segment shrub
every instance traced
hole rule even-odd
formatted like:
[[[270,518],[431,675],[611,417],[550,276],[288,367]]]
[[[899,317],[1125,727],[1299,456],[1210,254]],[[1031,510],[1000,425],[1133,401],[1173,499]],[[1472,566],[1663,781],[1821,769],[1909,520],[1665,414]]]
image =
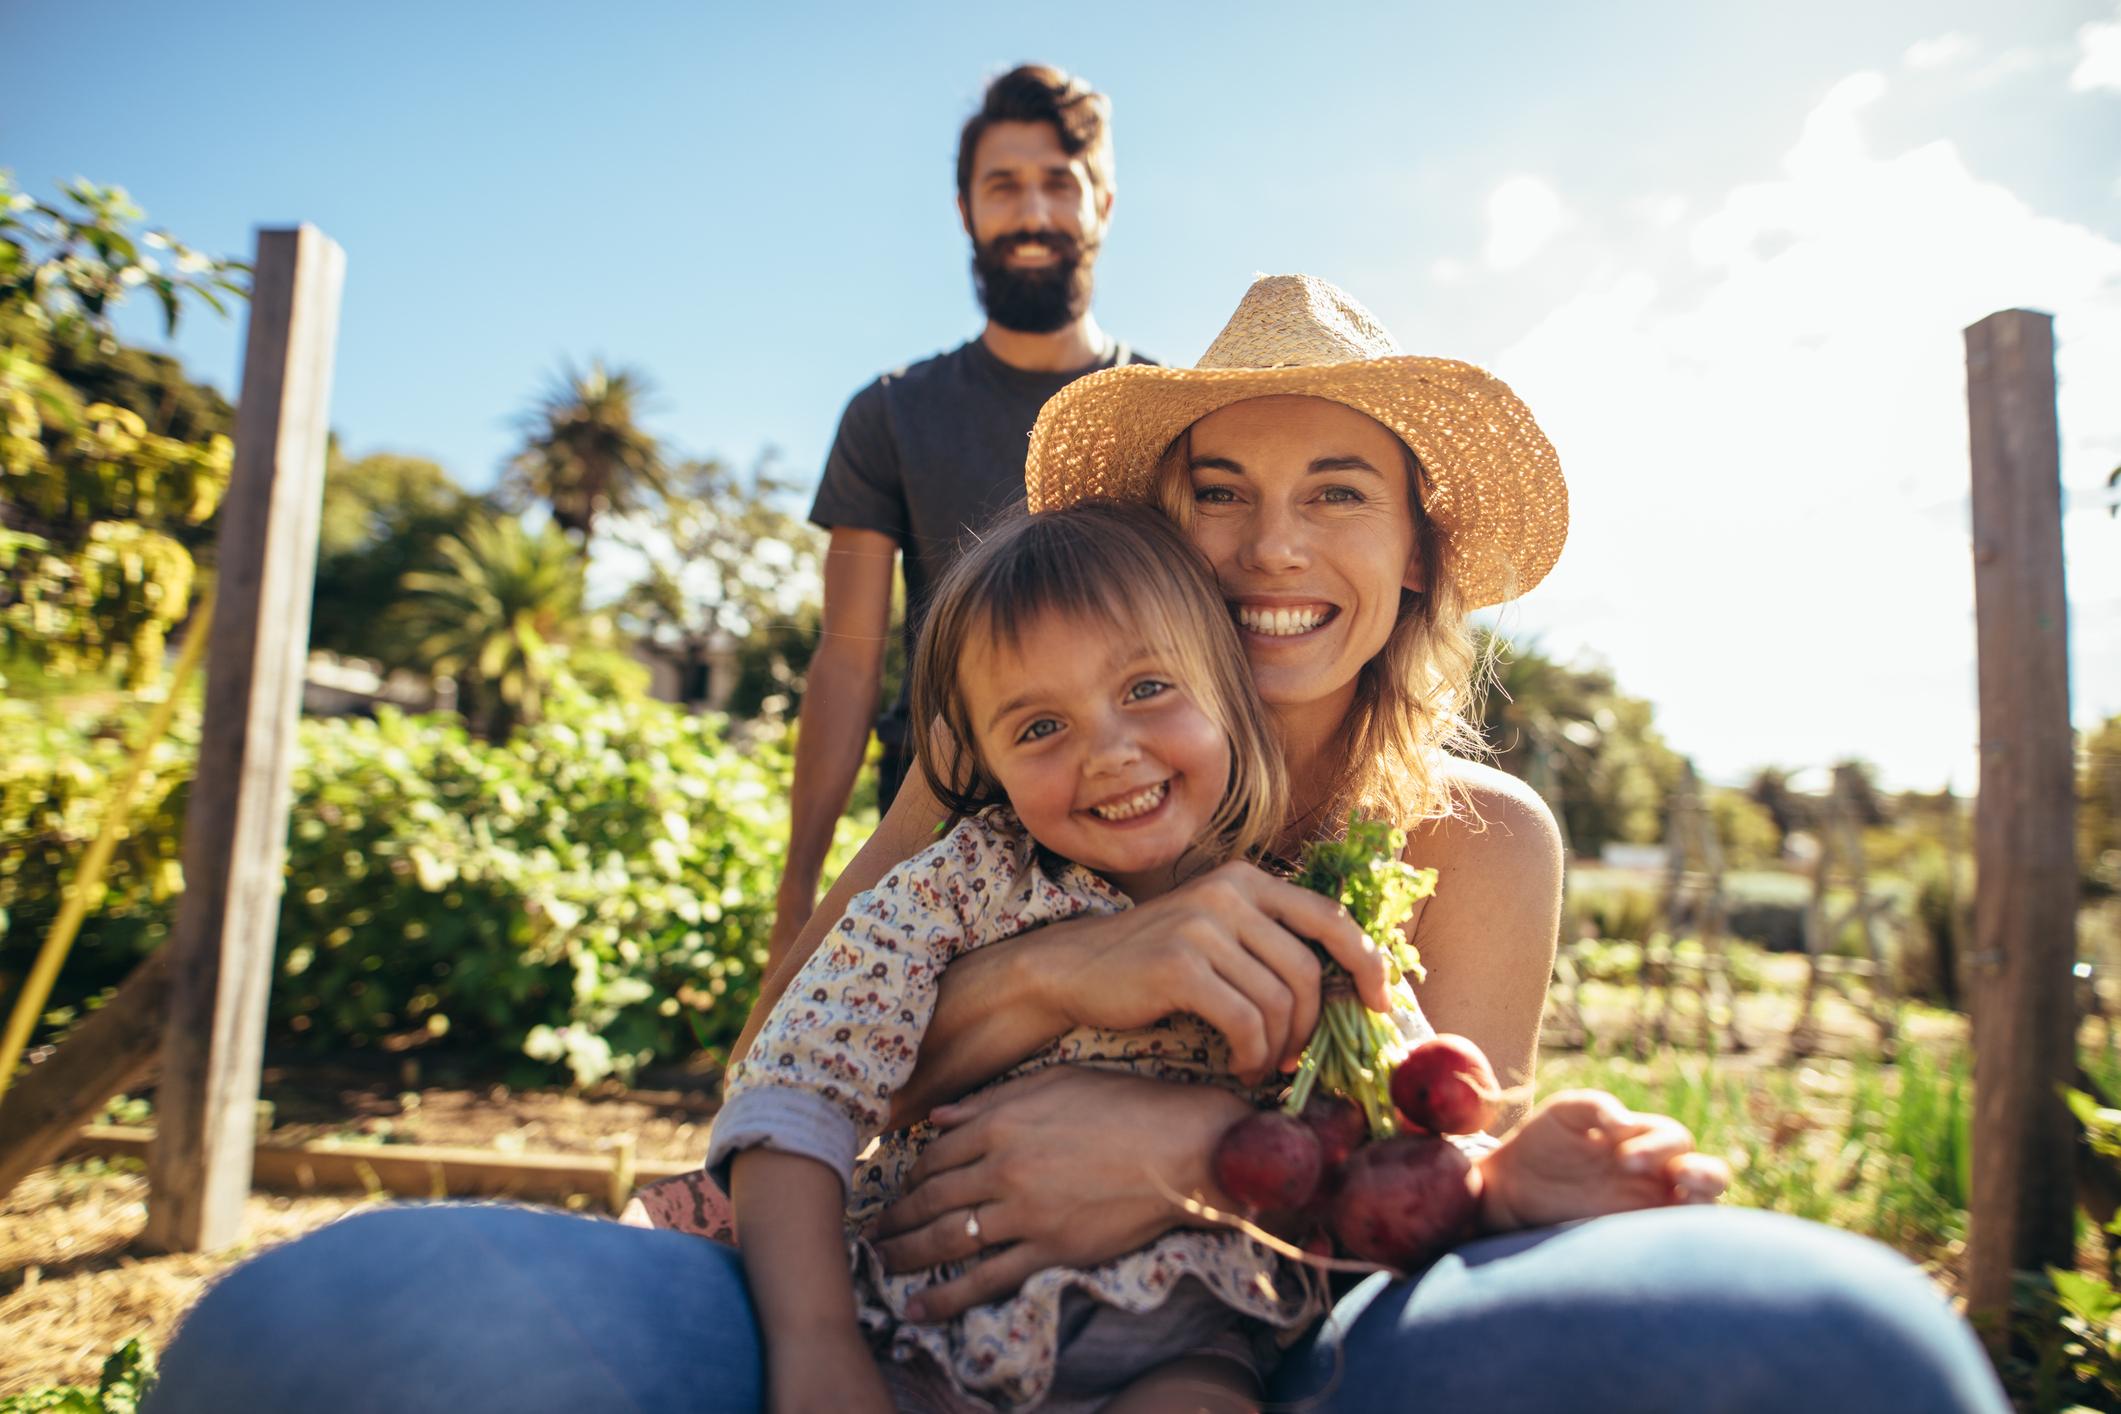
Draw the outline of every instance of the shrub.
[[[1579,871],[1571,878],[1566,903],[1569,936],[1636,942],[1646,942],[1659,922],[1661,910],[1658,886],[1619,881],[1587,871]]]
[[[397,717],[307,723],[296,789],[274,1016],[292,1034],[357,1046],[425,1032],[566,1065],[582,1083],[661,1055],[732,1040],[755,997],[783,848],[785,759],[777,750],[734,751],[710,720],[651,705],[592,702],[578,695],[502,744],[475,742],[454,719]]]
[[[499,744],[473,740],[453,716],[312,720],[302,723],[271,1012],[275,1037],[326,1048],[448,1043],[564,1067],[580,1083],[733,1039],[755,998],[784,846],[789,753],[784,742],[730,743],[718,722],[653,703],[600,701],[563,689],[542,722]],[[123,747],[73,726],[44,727],[0,759],[0,830],[8,842],[0,866],[0,968],[20,976],[56,910],[59,883],[76,865]],[[174,862],[195,719],[158,757],[154,787],[104,899],[62,976],[61,1008],[76,1006],[116,980],[165,936],[181,877]]]
[[[83,710],[59,717],[49,706],[0,701],[0,991],[12,993],[60,910],[61,889],[100,827],[102,807],[114,780],[124,769],[144,711],[128,711],[112,719]],[[102,888],[69,956],[55,999],[64,1010],[114,984],[164,938],[182,880],[179,856],[182,812],[197,746],[196,710],[181,712],[173,732],[153,753],[132,813],[132,828],[112,858]]]

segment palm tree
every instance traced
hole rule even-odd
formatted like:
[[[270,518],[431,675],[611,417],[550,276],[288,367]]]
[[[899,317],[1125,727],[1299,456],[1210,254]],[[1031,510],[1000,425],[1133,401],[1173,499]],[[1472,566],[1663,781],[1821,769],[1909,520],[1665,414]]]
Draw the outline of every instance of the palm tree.
[[[534,499],[550,503],[554,520],[566,532],[587,540],[600,514],[636,511],[667,494],[665,469],[657,440],[637,424],[636,417],[652,391],[646,377],[630,369],[609,370],[595,360],[584,373],[565,366],[541,398],[518,418],[525,442],[506,470],[503,495],[518,508]]]
[[[491,740],[505,739],[519,723],[534,721],[566,648],[597,642],[603,625],[584,611],[584,564],[572,541],[551,526],[529,533],[516,518],[480,514],[458,533],[442,536],[435,546],[443,568],[405,574],[401,624],[412,644],[412,655],[432,672],[457,678],[460,706],[476,731]]]

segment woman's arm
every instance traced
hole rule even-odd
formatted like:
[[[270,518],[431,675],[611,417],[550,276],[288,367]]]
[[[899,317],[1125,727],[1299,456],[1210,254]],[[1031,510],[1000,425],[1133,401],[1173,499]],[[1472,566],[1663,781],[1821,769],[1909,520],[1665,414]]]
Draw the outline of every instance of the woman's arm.
[[[732,1196],[743,1236],[742,1255],[750,1295],[765,1345],[770,1403],[776,1414],[853,1410],[866,1414],[889,1414],[891,1400],[859,1330],[842,1221],[845,1191],[840,1176],[810,1158],[758,1148],[738,1154],[732,1169]]]
[[[1411,924],[1428,976],[1416,990],[1424,1012],[1437,1031],[1466,1035],[1488,1055],[1505,1089],[1528,1085],[1533,1077],[1539,1031],[1558,935],[1562,901],[1562,853],[1559,832],[1545,803],[1520,781],[1492,768],[1454,759],[1452,766],[1472,805],[1471,816],[1432,822],[1410,833],[1407,861],[1439,871],[1435,895],[1424,901]],[[1499,1114],[1493,1132],[1505,1133],[1525,1112],[1521,1102]]]

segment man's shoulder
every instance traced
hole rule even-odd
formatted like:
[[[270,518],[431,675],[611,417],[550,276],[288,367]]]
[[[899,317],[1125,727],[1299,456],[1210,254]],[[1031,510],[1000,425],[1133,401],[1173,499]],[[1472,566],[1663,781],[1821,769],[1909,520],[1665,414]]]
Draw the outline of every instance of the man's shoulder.
[[[899,393],[916,395],[962,381],[979,363],[981,342],[976,338],[881,373],[858,393],[857,398],[880,398]],[[1161,366],[1163,361],[1123,341],[1114,343],[1108,362],[1099,364],[1099,368],[1132,364]]]
[[[856,396],[886,397],[896,393],[918,394],[939,384],[960,378],[973,342],[964,343],[881,373]]]

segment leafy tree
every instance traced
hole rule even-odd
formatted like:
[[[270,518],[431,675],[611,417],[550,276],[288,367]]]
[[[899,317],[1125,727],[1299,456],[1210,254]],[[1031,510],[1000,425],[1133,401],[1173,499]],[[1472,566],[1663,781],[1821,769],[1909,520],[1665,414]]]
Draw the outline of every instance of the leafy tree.
[[[209,259],[158,232],[136,230],[141,214],[123,190],[79,181],[63,188],[58,205],[34,201],[0,172],[0,570],[0,653],[56,676],[112,668],[132,686],[145,686],[159,671],[165,635],[188,613],[195,567],[190,547],[204,538],[232,462],[225,401],[184,381],[173,362],[121,349],[110,332],[110,313],[131,292],[147,291],[161,302],[166,329],[173,330],[185,301],[194,297],[225,313],[224,296],[244,296],[241,263]]]
[[[1835,789],[1846,799],[1854,810],[1860,827],[1873,827],[1885,824],[1889,818],[1885,799],[1876,782],[1877,773],[1875,765],[1857,758],[1847,758],[1834,764],[1832,771]]]
[[[595,360],[584,373],[565,367],[540,399],[518,419],[525,442],[508,466],[501,489],[505,504],[519,511],[535,500],[549,503],[555,522],[566,532],[586,540],[604,513],[622,515],[646,509],[666,493],[666,472],[659,444],[636,420],[651,391],[646,378],[631,369],[608,370]]]
[[[1769,765],[1758,770],[1747,788],[1749,797],[1767,811],[1778,834],[1778,854],[1785,845],[1791,832],[1809,827],[1812,805],[1804,795],[1790,787],[1791,772],[1784,768]]]
[[[517,518],[482,514],[437,542],[440,568],[407,573],[398,619],[413,659],[428,671],[455,678],[464,717],[488,740],[504,740],[518,725],[537,722],[545,696],[568,669],[568,650],[609,650],[610,624],[585,609],[585,565],[571,540],[551,526],[528,532]]]
[[[825,536],[784,506],[795,485],[777,472],[769,453],[745,478],[717,459],[686,461],[672,469],[666,513],[656,524],[633,533],[647,565],[644,577],[627,591],[617,606],[621,625],[679,664],[689,682],[702,683],[716,651],[734,651],[739,672],[729,707],[741,715],[781,716],[794,711],[818,631]]]
[[[216,388],[187,379],[179,361],[168,355],[97,339],[76,341],[62,340],[50,344],[50,368],[86,402],[112,404],[135,412],[151,434],[189,443],[204,443],[216,436],[233,437],[236,409]]]
[[[350,461],[334,458],[325,480],[311,637],[311,646],[342,654],[375,659],[390,667],[416,666],[414,652],[393,611],[404,594],[402,582],[406,573],[440,568],[439,545],[442,538],[464,529],[477,504],[433,461],[384,453]]]
[[[1780,858],[1782,836],[1770,812],[1743,791],[1720,788],[1706,792],[1708,806],[1728,868],[1744,870],[1770,866]]]
[[[1483,728],[1500,764],[1558,800],[1564,832],[1576,851],[1595,854],[1608,841],[1651,842],[1662,837],[1667,798],[1677,786],[1685,764],[1656,731],[1652,704],[1620,692],[1609,668],[1560,665],[1531,645],[1516,645],[1497,636],[1485,636],[1478,647],[1493,658],[1495,684],[1483,704]]]

